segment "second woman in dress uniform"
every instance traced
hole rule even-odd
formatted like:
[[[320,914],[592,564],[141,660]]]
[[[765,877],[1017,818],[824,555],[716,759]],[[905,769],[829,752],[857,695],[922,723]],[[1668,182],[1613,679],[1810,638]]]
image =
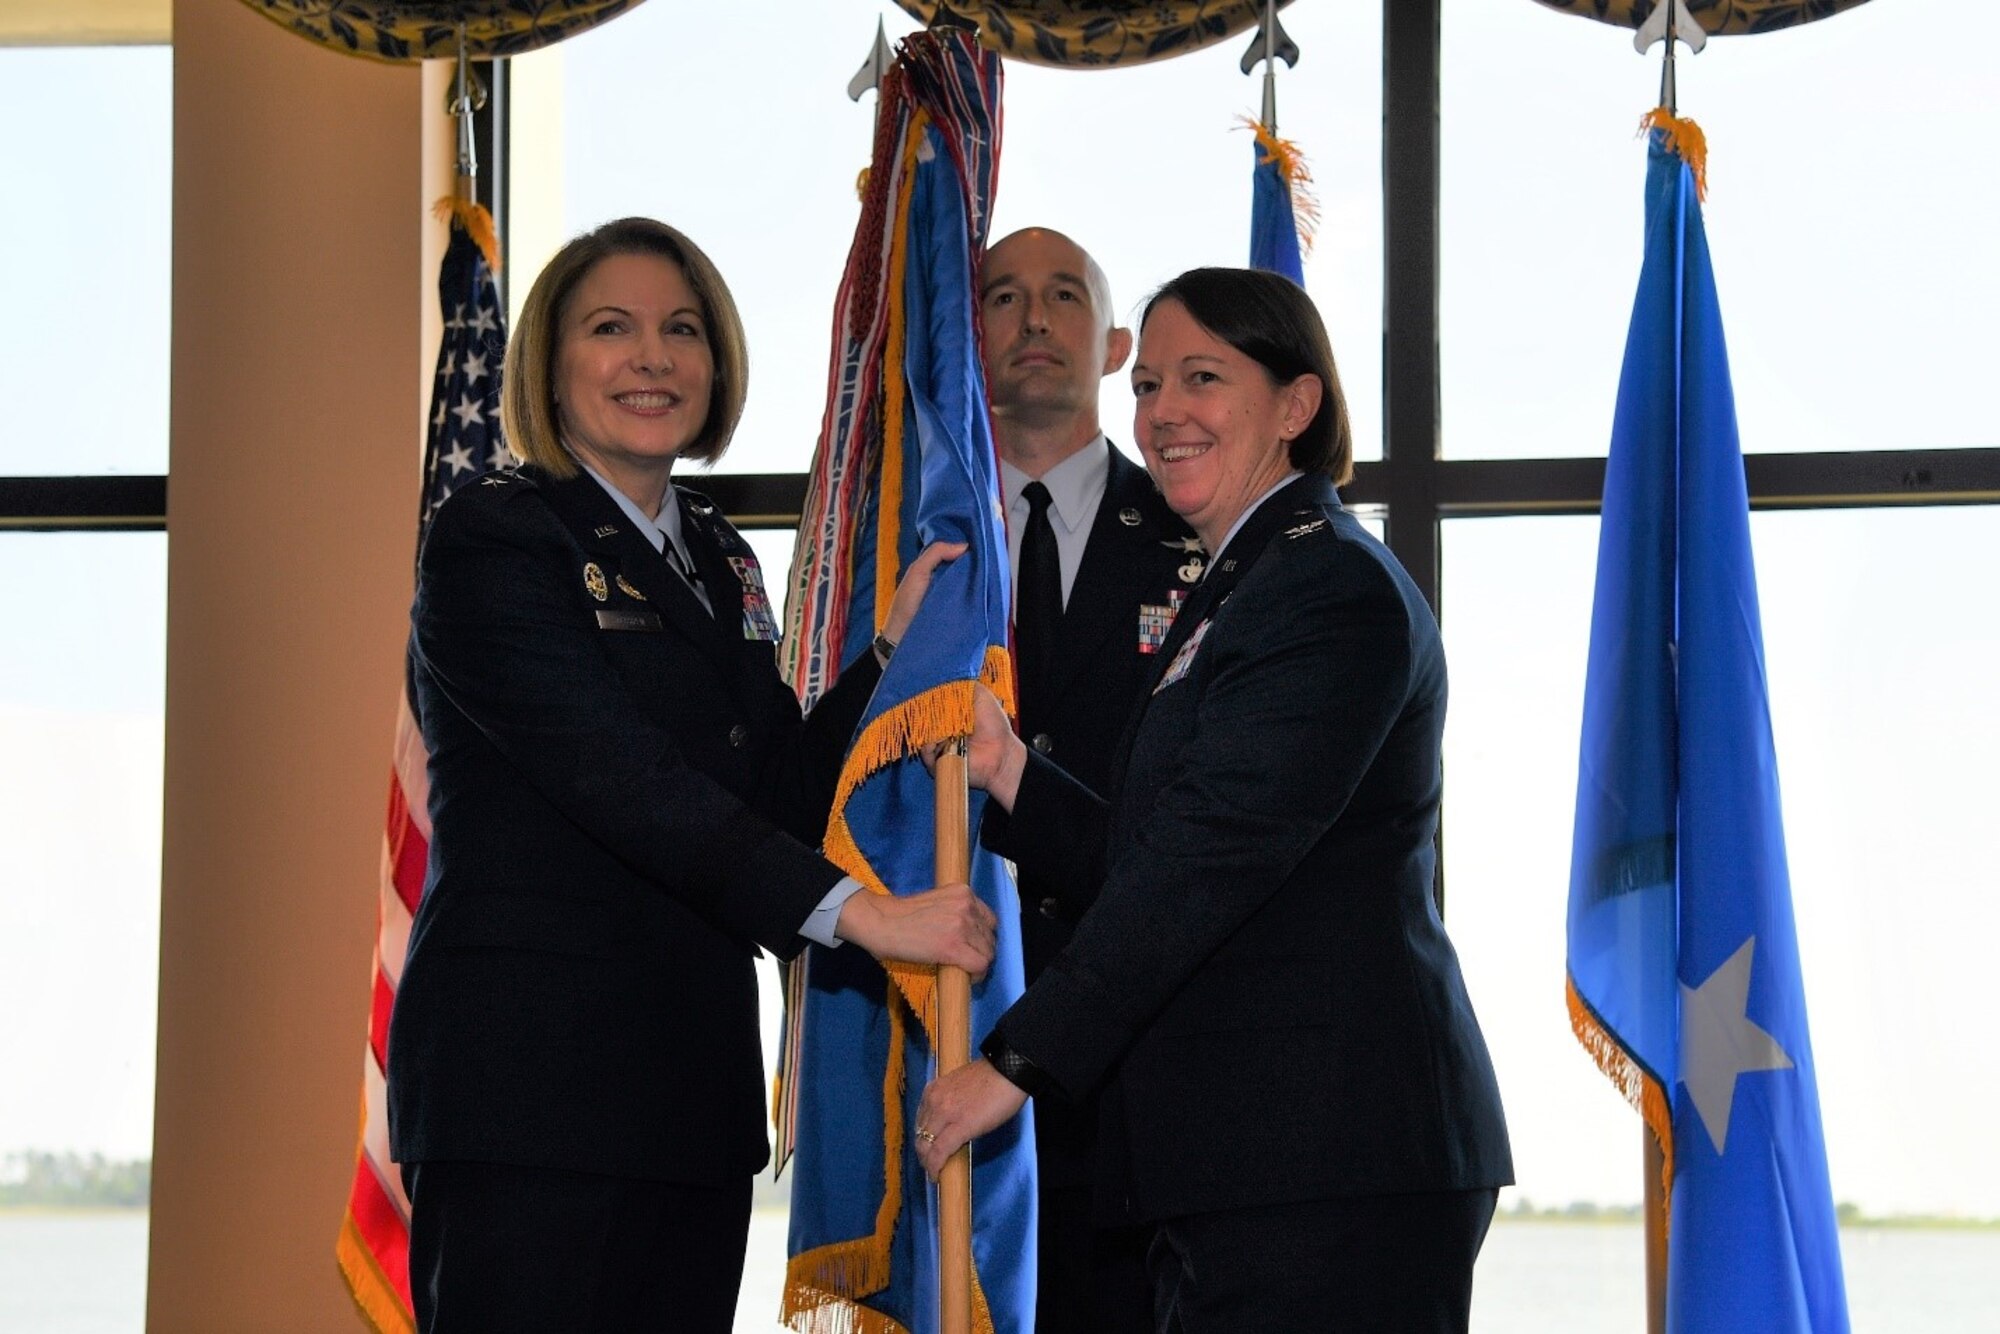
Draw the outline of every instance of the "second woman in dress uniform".
[[[1200,268],[1169,282],[1146,305],[1134,369],[1135,434],[1155,483],[1213,556],[1158,653],[1159,668],[1131,723],[1107,804],[1015,738],[988,695],[969,768],[990,794],[984,841],[1044,875],[1102,885],[1067,946],[999,1022],[980,1060],[930,1086],[914,1130],[926,1169],[1015,1112],[1027,1096],[1073,1101],[1103,1089],[1097,1193],[1101,1216],[1151,1225],[1148,1259],[1158,1329],[1186,1334],[1322,1330],[1464,1331],[1474,1262],[1511,1163],[1495,1076],[1432,896],[1446,681],[1438,629],[1424,598],[1391,554],[1339,504],[1352,448],[1327,333],[1302,290],[1270,272]]]

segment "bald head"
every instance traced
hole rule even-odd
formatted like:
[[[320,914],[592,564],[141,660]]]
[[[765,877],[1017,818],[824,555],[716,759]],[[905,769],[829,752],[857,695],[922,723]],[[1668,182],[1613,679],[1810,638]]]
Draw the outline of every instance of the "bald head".
[[[1035,477],[1096,437],[1099,432],[1097,407],[1098,381],[1121,368],[1131,348],[1130,331],[1113,326],[1110,286],[1101,266],[1071,238],[1050,228],[1029,227],[1013,233],[986,249],[979,276],[987,383],[1001,456]]]
[[[1086,286],[1094,312],[1105,327],[1111,327],[1113,306],[1108,278],[1096,260],[1068,235],[1050,228],[1030,227],[1015,231],[987,248],[982,259],[980,280],[982,291],[1013,265],[1017,266],[1044,257],[1051,261],[1063,261]]]

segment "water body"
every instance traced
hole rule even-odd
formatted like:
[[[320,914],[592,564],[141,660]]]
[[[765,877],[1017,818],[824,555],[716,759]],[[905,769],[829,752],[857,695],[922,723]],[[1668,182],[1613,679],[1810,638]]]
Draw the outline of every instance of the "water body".
[[[1643,1334],[1643,1236],[1637,1223],[1580,1224],[1503,1219],[1493,1227],[1477,1271],[1472,1328],[1476,1334]],[[144,1324],[147,1217],[142,1212],[60,1213],[0,1212],[0,1330],[8,1334],[141,1334]],[[1987,1334],[2000,1327],[2000,1231],[1862,1228],[1841,1230],[1852,1324],[1858,1334]],[[736,1334],[773,1334],[783,1278],[786,1217],[781,1210],[759,1210],[753,1217]]]

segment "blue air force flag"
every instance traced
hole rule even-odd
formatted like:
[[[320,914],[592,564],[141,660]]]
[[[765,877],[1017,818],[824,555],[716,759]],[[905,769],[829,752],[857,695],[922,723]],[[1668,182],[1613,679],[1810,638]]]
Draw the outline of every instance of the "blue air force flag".
[[[1664,1149],[1669,1182],[1667,1329],[1695,1334],[1847,1331],[1848,1321],[1786,863],[1745,486],[1720,314],[1693,173],[1667,140],[1683,123],[1652,138],[1646,188],[1645,255],[1623,363],[1606,476],[1584,711],[1568,921],[1568,1000],[1577,1036],[1643,1115]]]

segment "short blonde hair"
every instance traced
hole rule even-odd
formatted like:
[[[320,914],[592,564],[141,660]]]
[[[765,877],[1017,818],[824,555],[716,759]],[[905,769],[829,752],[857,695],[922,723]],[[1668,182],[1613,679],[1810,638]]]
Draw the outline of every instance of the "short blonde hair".
[[[574,476],[578,466],[561,442],[554,391],[564,305],[587,274],[603,259],[620,254],[653,254],[677,264],[700,303],[714,369],[708,412],[698,435],[679,456],[709,463],[723,456],[747,401],[748,350],[738,309],[722,276],[704,252],[677,229],[650,218],[630,217],[607,223],[570,241],[549,261],[532,285],[506,350],[501,395],[502,426],[508,447],[522,461],[535,464],[557,477]]]

